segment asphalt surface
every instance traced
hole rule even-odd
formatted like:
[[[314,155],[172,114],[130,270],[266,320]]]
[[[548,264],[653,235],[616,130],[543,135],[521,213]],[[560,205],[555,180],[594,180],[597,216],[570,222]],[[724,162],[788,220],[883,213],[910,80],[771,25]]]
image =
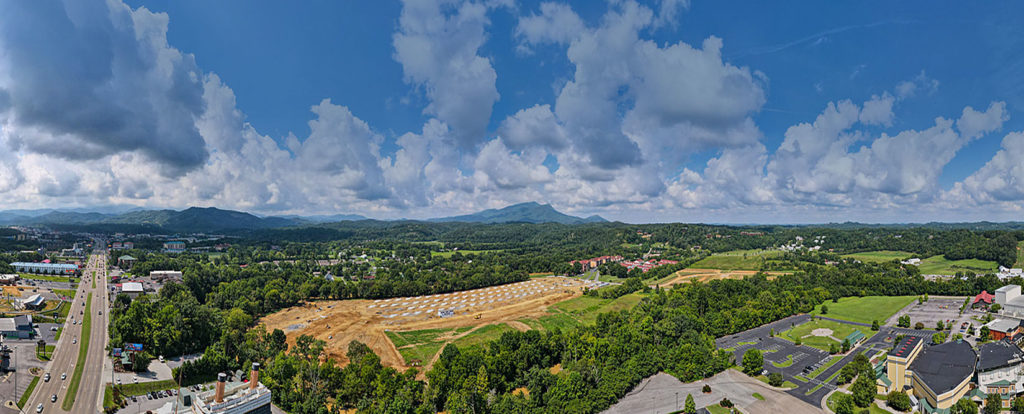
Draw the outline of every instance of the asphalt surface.
[[[823,382],[852,361],[858,353],[864,353],[869,357],[879,351],[887,351],[890,347],[892,338],[899,334],[922,337],[929,341],[934,331],[918,330],[886,326],[882,326],[879,332],[842,357],[842,359],[806,382],[796,378],[808,367],[814,368],[828,361],[831,357],[827,352],[805,345],[797,346],[791,342],[770,335],[771,328],[776,333],[782,332],[793,326],[809,321],[811,317],[805,314],[792,316],[778,321],[716,340],[716,344],[720,349],[732,348],[738,365],[747,349],[755,348],[774,352],[764,353],[764,370],[782,373],[785,379],[798,385],[785,393],[816,407],[820,407],[823,398],[836,387],[834,383]],[[870,330],[871,325],[822,317],[827,320],[868,328],[861,331],[868,335],[877,333]],[[788,367],[778,368],[771,363],[785,361],[789,355],[793,355],[794,363]],[[822,386],[810,393],[818,384]]]
[[[50,373],[51,379],[47,382],[40,381],[23,409],[27,413],[35,413],[39,404],[43,405],[43,413],[87,413],[91,414],[102,411],[102,400],[105,383],[102,377],[102,367],[107,338],[107,323],[106,267],[107,259],[104,253],[90,256],[74,299],[60,339],[57,344],[52,359],[44,371]],[[90,342],[81,379],[73,407],[70,411],[65,411],[60,407],[67,395],[68,389],[78,357],[81,337],[82,324],[72,325],[70,319],[81,320],[87,296],[92,292]],[[92,287],[93,271],[96,272],[96,288]],[[51,402],[53,394],[57,394],[57,402]],[[62,372],[67,374],[67,380],[61,380]]]

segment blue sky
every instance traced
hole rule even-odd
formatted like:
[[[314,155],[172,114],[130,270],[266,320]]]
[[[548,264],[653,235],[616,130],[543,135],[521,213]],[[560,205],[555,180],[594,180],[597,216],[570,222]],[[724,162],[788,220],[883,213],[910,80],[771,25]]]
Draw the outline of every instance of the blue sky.
[[[358,213],[381,218],[437,216],[530,201],[551,203],[563,211],[634,221],[791,222],[1019,219],[1024,191],[1024,113],[1024,33],[1024,7],[1011,3],[966,6],[956,2],[836,2],[534,1],[315,1],[298,4],[263,1],[129,1],[125,4],[96,2],[5,5],[0,16],[0,74],[0,145],[9,147],[0,160],[0,191],[17,207],[132,205],[159,207],[207,205],[265,213]],[[66,27],[65,36],[34,36],[28,22]],[[39,108],[71,104],[90,107],[89,112],[52,108],[67,115],[40,115]]]

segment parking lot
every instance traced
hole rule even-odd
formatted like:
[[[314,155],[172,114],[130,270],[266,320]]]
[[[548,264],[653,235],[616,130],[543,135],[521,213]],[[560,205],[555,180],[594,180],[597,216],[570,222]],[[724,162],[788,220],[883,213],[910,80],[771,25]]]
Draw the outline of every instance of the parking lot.
[[[899,318],[904,315],[910,315],[911,328],[919,322],[923,323],[925,329],[935,329],[937,322],[941,321],[945,324],[958,321],[961,317],[959,310],[966,297],[932,297],[921,305],[916,300],[896,313],[886,321],[885,325],[896,326]]]

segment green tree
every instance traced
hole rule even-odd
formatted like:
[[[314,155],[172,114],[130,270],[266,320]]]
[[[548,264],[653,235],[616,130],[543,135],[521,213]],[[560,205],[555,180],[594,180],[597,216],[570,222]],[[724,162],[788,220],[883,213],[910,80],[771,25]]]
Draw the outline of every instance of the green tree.
[[[925,328],[924,323],[919,321],[914,324],[914,328],[917,330],[922,330]]]
[[[982,326],[979,331],[979,340],[983,341],[987,341],[991,339],[991,332],[988,326]]]
[[[759,375],[763,369],[764,361],[762,352],[754,348],[750,348],[744,354],[742,360],[743,372],[751,376]]]
[[[937,321],[936,325],[936,329],[937,331],[941,331],[945,329],[945,325],[944,325],[943,321],[939,320],[941,321]]]
[[[861,373],[851,387],[854,402],[858,407],[865,408],[871,405],[876,395],[876,390],[877,388],[873,376],[866,375],[866,373]]]
[[[886,400],[886,404],[890,407],[898,411],[904,412],[909,410],[911,407],[911,402],[909,396],[905,392],[901,391],[892,391],[887,395]]]
[[[856,410],[856,406],[851,395],[839,392],[837,395],[835,401],[836,401],[835,414],[854,414]]]
[[[978,406],[974,402],[967,398],[962,398],[955,403],[951,408],[951,414],[978,414]]]
[[[873,320],[871,329],[874,331],[878,331],[880,328],[880,326],[878,320]]]
[[[935,344],[939,344],[944,343],[947,337],[947,333],[943,332],[939,332],[932,335],[932,343]]]
[[[683,413],[686,414],[696,414],[696,409],[695,402],[692,394],[687,394],[684,406]]]
[[[984,414],[1000,414],[1002,407],[1002,400],[1001,396],[997,393],[991,393],[986,397],[985,401],[985,405],[983,410]]]
[[[1024,397],[1018,396],[1012,400],[1011,405],[1011,410],[1017,413],[1024,413]]]
[[[773,372],[768,375],[768,379],[769,385],[776,387],[782,386],[784,382],[784,378],[782,374],[778,372]]]
[[[824,315],[828,313],[828,309],[827,305],[824,305],[824,303],[821,307],[821,314]]]

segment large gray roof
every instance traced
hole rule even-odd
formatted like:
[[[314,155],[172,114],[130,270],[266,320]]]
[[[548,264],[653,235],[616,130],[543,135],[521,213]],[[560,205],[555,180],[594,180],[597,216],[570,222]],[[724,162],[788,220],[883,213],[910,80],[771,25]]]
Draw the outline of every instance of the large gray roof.
[[[978,350],[979,358],[977,365],[978,371],[984,371],[1021,364],[1024,354],[1019,347],[1014,344],[1007,341],[997,341],[981,345]]]
[[[925,347],[910,365],[909,369],[936,394],[941,394],[949,391],[969,377],[973,376],[978,357],[971,345],[963,341],[954,341]]]

